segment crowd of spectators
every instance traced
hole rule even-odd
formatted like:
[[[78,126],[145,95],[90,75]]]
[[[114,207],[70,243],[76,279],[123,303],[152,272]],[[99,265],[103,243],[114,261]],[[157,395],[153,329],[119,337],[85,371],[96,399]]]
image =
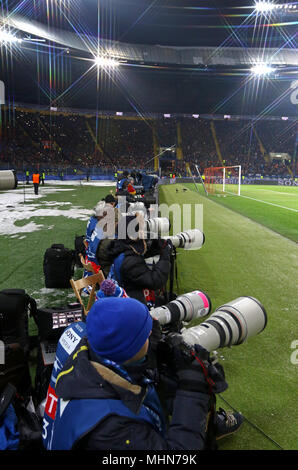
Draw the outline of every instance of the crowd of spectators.
[[[37,167],[57,167],[61,168],[78,167],[91,171],[94,166],[103,172],[115,171],[122,168],[153,170],[155,154],[165,148],[175,148],[179,159],[174,158],[175,153],[161,153],[160,160],[165,173],[175,173],[183,176],[187,175],[186,161],[193,170],[195,163],[203,174],[205,168],[212,166],[233,165],[241,164],[243,174],[250,175],[260,174],[265,175],[287,176],[292,172],[297,172],[293,165],[296,141],[296,122],[283,120],[273,121],[260,120],[254,123],[250,120],[218,119],[214,120],[198,118],[190,118],[130,119],[73,114],[44,113],[18,109],[12,110],[2,110],[0,130],[0,166],[8,165],[19,170]],[[270,152],[289,153],[291,162],[278,158],[269,158]]]

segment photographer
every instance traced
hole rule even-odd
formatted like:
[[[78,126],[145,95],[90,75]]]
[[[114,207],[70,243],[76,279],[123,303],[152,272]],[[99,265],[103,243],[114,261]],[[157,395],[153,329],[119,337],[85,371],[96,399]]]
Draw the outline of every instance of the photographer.
[[[117,182],[116,187],[117,193],[119,192],[121,193],[125,191],[126,191],[127,187],[129,183],[129,178],[128,180],[129,175],[128,171],[124,171],[122,177],[119,178]]]
[[[134,298],[145,304],[155,304],[156,298],[155,291],[163,290],[166,285],[170,271],[171,265],[170,261],[171,247],[165,240],[158,240],[159,253],[160,257],[159,261],[150,269],[147,264],[145,258],[148,248],[142,229],[142,219],[140,215],[125,216],[118,224],[118,239],[111,243],[110,248],[110,256],[113,262],[109,276],[118,282],[125,290],[129,296]]]
[[[48,427],[48,412],[54,420],[51,432],[44,432],[43,437],[45,447],[51,450],[199,450],[207,448],[208,428],[214,429],[214,437],[221,437],[237,430],[242,422],[240,414],[215,413],[211,423],[209,412],[214,401],[214,394],[224,391],[227,387],[222,370],[212,365],[208,353],[200,347],[195,352],[195,357],[184,355],[180,347],[173,347],[172,355],[174,367],[173,378],[176,382],[176,389],[170,426],[166,426],[167,417],[164,413],[155,386],[158,381],[158,371],[154,370],[155,350],[159,340],[159,325],[152,319],[146,306],[134,299],[109,297],[95,302],[88,314],[86,322],[86,335],[66,361],[56,381],[55,394],[55,413],[51,407],[46,407],[44,430]]]
[[[103,229],[103,238],[97,246],[96,251],[96,258],[101,266],[101,270],[106,278],[110,272],[111,262],[109,254],[111,241],[115,239],[117,230],[117,226],[118,222],[121,217],[121,213],[116,206],[117,201],[112,194],[105,196],[105,208],[108,210],[105,213],[105,220],[103,219],[102,227]],[[103,225],[106,220],[107,224]]]
[[[111,193],[102,200],[98,202],[94,208],[94,213],[89,220],[87,226],[85,239],[86,249],[86,263],[91,263],[95,272],[98,272],[99,268],[103,270],[105,275],[109,272],[110,264],[109,260],[108,260],[106,251],[110,241],[115,235],[116,226],[120,215],[118,209],[115,207],[117,202]]]
[[[100,266],[96,256],[96,252],[98,248],[99,244],[103,237],[103,233],[102,229],[98,226],[98,222],[101,220],[103,211],[105,205],[105,201],[99,201],[93,209],[94,213],[90,218],[87,225],[85,238],[86,254],[86,260],[85,258],[86,263],[91,263],[94,270],[96,273],[100,268]]]

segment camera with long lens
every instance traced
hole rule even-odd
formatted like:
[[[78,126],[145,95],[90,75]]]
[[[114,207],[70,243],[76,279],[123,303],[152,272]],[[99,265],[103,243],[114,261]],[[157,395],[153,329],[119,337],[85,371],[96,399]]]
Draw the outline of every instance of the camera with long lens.
[[[215,310],[213,314],[204,322],[196,326],[179,330],[174,334],[172,330],[172,343],[184,345],[190,348],[197,344],[211,352],[220,348],[233,346],[242,344],[250,338],[262,332],[265,328],[267,324],[267,314],[263,305],[256,299],[252,297],[243,296],[225,304]],[[188,294],[184,294],[183,307],[179,309],[179,314],[177,306],[171,302],[165,306],[154,309],[150,311],[151,316],[157,319],[162,326],[179,321],[179,315],[180,313],[180,320],[187,322],[200,317],[205,316],[199,313],[195,317],[191,312],[196,310],[197,305],[202,305],[196,296]],[[202,293],[206,298],[210,302],[206,294]],[[187,298],[189,303],[184,300]],[[211,305],[207,314],[210,312]]]
[[[185,250],[198,250],[204,245],[205,241],[205,236],[203,232],[198,229],[193,229],[182,232],[172,236],[164,235],[170,227],[170,223],[167,218],[155,218],[157,219],[152,219],[146,222],[145,223],[147,230],[146,236],[147,240],[153,240],[159,238],[159,237],[165,240],[169,240],[174,248],[181,248]]]
[[[229,347],[233,345],[239,345],[245,342],[247,339],[260,333],[264,330],[267,324],[267,314],[265,309],[261,303],[256,299],[252,297],[240,297],[232,301],[219,307],[206,321],[197,326],[186,329],[182,332],[182,337],[184,342],[192,346],[196,344],[200,345],[210,352],[218,348]]]
[[[181,248],[185,250],[197,250],[201,248],[205,241],[205,234],[198,229],[192,229],[187,231],[181,232],[174,236],[166,236],[162,234],[163,231],[167,231],[170,223],[167,218],[158,218],[150,220],[150,230],[147,225],[147,232],[145,232],[145,236],[147,244],[147,251],[145,255],[145,260],[147,265],[150,269],[158,262],[160,254],[160,239],[168,242],[172,249],[172,256],[176,259],[176,248]],[[160,234],[155,237],[156,231],[159,231]]]
[[[151,218],[145,221],[145,230],[147,234],[147,238],[156,238],[161,237],[169,233],[171,226],[170,220],[166,217],[157,217],[155,218]],[[169,238],[171,237],[166,237]]]
[[[128,207],[127,212],[129,214],[143,213],[145,217],[147,214],[147,210],[143,202],[142,201],[138,201],[136,202],[130,203]]]
[[[201,248],[205,242],[205,236],[203,232],[198,229],[189,229],[191,230],[184,231],[172,236],[167,237],[172,243],[174,247],[178,248],[182,248],[186,250],[196,250]]]
[[[16,189],[18,185],[18,181],[16,171],[14,170],[1,170],[0,173],[0,190],[5,190]]]
[[[168,304],[155,308],[150,311],[151,316],[157,320],[161,326],[169,325],[170,324],[177,325],[181,322],[189,322],[196,319],[201,318],[209,314],[211,310],[211,301],[207,294],[202,291],[198,290],[178,296],[175,300],[170,301]]]

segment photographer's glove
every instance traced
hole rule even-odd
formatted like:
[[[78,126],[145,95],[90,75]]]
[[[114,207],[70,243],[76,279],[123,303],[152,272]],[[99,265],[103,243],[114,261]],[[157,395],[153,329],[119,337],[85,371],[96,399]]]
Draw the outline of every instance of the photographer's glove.
[[[161,258],[169,258],[172,252],[173,246],[171,240],[167,239],[169,240],[160,239],[159,241],[159,245],[160,253]]]
[[[178,388],[181,389],[191,391],[197,391],[203,393],[207,393],[210,395],[222,392],[227,389],[228,385],[225,380],[225,376],[223,368],[221,365],[212,363],[209,352],[200,346],[196,344],[190,352],[185,353],[179,348],[175,348],[175,357],[178,382]]]

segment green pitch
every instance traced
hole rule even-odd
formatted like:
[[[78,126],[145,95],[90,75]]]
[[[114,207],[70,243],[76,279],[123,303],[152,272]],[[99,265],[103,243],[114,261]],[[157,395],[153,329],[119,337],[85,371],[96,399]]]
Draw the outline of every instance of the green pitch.
[[[297,242],[297,189],[280,187],[242,187],[242,194],[254,199],[234,196],[205,198],[203,191],[198,194],[194,185],[177,185],[160,187],[160,202],[184,204],[203,204],[203,227],[206,238],[204,246],[197,251],[178,250],[177,260],[178,272],[178,286],[174,285],[176,292],[181,294],[196,289],[204,290],[211,298],[214,310],[224,303],[243,295],[253,296],[263,303],[268,315],[268,324],[265,330],[242,345],[218,351],[220,360],[224,366],[229,387],[217,401],[218,405],[226,409],[234,408],[241,411],[247,419],[237,434],[220,441],[220,449],[280,449],[297,449],[298,420],[296,411],[297,391],[297,367],[293,345],[298,338],[297,317],[297,261],[298,257]],[[54,243],[63,243],[69,248],[74,248],[74,236],[84,234],[93,206],[114,187],[97,187],[90,185],[47,185],[40,188],[40,197],[34,197],[32,186],[0,193],[0,241],[1,259],[0,288],[22,288],[35,298],[39,306],[63,305],[76,300],[71,289],[45,289],[43,273],[43,257],[46,249]],[[75,272],[75,278],[81,277],[82,271],[78,267]],[[31,322],[31,333],[36,331],[35,324]],[[253,199],[264,200],[273,204],[262,203]],[[290,208],[295,210],[282,209],[276,205]],[[34,377],[34,361],[32,371]]]
[[[241,185],[241,196],[239,197],[230,193],[236,193],[237,188],[232,185],[226,185],[226,194],[221,194],[209,195],[208,198],[225,206],[268,227],[277,232],[297,242],[298,242],[298,186],[282,186],[260,185]],[[196,189],[194,184],[187,184],[184,186],[194,190],[199,190],[200,194],[205,195],[202,185],[197,185]]]
[[[33,296],[41,306],[72,302],[77,301],[71,289],[45,289],[43,270],[43,259],[45,251],[53,244],[61,243],[70,249],[74,249],[75,236],[85,234],[87,222],[92,214],[92,209],[99,200],[110,192],[115,187],[95,187],[91,185],[62,186],[45,184],[39,188],[39,196],[34,196],[32,185],[8,192],[0,192],[0,212],[2,231],[0,236],[1,266],[6,268],[1,270],[0,277],[0,288],[22,288],[27,290],[29,294]],[[75,275],[78,279],[81,275],[82,270],[76,268]]]
[[[180,294],[195,289],[200,289],[208,293],[212,301],[213,311],[222,304],[243,295],[255,297],[264,305],[268,315],[268,325],[260,335],[249,339],[245,344],[220,350],[220,358],[224,366],[229,387],[222,397],[234,408],[241,411],[247,419],[238,434],[221,442],[220,449],[277,449],[281,446],[286,449],[297,449],[297,439],[298,421],[293,412],[297,388],[298,366],[291,362],[293,342],[298,339],[297,315],[297,281],[298,251],[297,244],[277,233],[277,227],[275,219],[282,209],[245,198],[235,196],[219,197],[208,197],[198,194],[194,185],[168,185],[160,188],[160,202],[187,204],[203,204],[203,227],[206,238],[204,246],[198,251],[180,251],[177,257]],[[291,234],[297,239],[297,212],[284,210],[286,214],[280,212],[278,226],[280,232]],[[280,188],[291,195],[281,204],[282,193],[279,199],[280,205],[298,209],[296,200],[297,188]],[[261,200],[261,188],[249,188],[251,196]],[[218,404],[226,409],[230,407],[219,397]],[[276,194],[272,193],[270,203]],[[282,228],[282,220],[286,224]],[[183,188],[189,189],[183,193]]]

